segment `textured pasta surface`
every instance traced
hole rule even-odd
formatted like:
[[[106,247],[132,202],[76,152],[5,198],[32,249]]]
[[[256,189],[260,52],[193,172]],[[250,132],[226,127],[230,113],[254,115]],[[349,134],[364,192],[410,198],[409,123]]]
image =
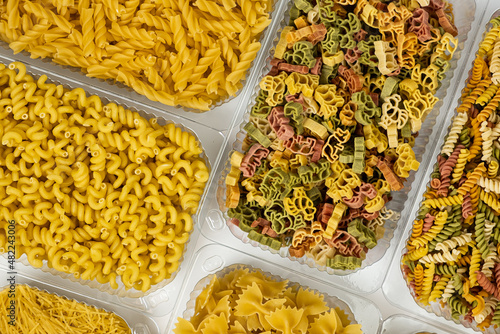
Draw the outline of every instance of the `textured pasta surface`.
[[[349,309],[343,309],[335,305],[327,304],[327,297],[315,291],[301,287],[286,280],[277,280],[263,273],[257,269],[235,265],[223,275],[215,274],[198,296],[194,308],[194,314],[189,320],[180,317],[173,332],[177,334],[194,333],[276,333],[350,333],[354,334],[363,333],[359,324],[352,324],[350,320],[354,318]]]
[[[195,136],[172,124],[161,126],[154,117],[148,121],[137,113],[112,103],[105,104],[96,96],[87,96],[82,88],[70,89],[48,82],[45,74],[37,79],[27,74],[24,64],[16,62],[6,66],[0,63],[0,253],[7,253],[14,243],[17,258],[24,254],[34,267],[42,267],[44,260],[49,267],[85,280],[94,280],[118,288],[118,277],[127,289],[147,291],[150,287],[170,277],[177,271],[186,242],[193,227],[192,215],[196,213],[209,173],[199,145]],[[14,236],[8,231],[13,222],[16,228]]]
[[[455,319],[483,331],[490,330],[500,325],[500,263],[498,255],[500,236],[500,178],[498,174],[498,164],[500,157],[499,131],[500,123],[498,108],[500,100],[500,88],[498,84],[498,57],[500,32],[497,19],[493,19],[481,43],[454,119],[431,176],[432,180],[426,191],[410,237],[407,244],[407,250],[402,259],[403,272],[413,297],[423,306],[431,304],[442,308]],[[422,219],[428,224],[428,231],[419,230]],[[430,238],[425,237],[434,229],[436,233]],[[424,280],[420,279],[423,268]]]
[[[226,178],[226,206],[230,222],[248,234],[249,239],[275,250],[287,248],[287,256],[308,263],[340,270],[354,270],[362,266],[369,252],[386,233],[385,226],[389,220],[396,221],[399,214],[387,208],[395,192],[403,189],[405,180],[420,166],[414,151],[416,138],[426,117],[439,100],[435,96],[458,44],[449,3],[438,0],[422,5],[417,1],[321,1],[315,4],[305,0],[297,0],[291,8],[289,24],[281,32],[268,73],[259,82],[260,90],[250,112],[249,122],[244,125],[245,137],[230,158],[230,170]],[[468,120],[464,112],[448,144],[453,145],[461,135],[460,124]],[[433,227],[419,244],[435,237],[440,231]],[[464,193],[444,201],[455,202],[468,191],[464,188]],[[482,148],[483,139],[468,150]],[[464,168],[456,168],[455,177],[463,174]],[[446,164],[446,171],[451,174],[455,170]],[[440,205],[439,200],[429,199],[433,205]],[[468,164],[461,155],[461,166]],[[460,151],[454,154],[460,159]]]
[[[15,285],[15,293],[11,293],[8,287],[0,292],[0,304],[1,312],[0,331],[4,334],[17,334],[21,333],[42,334],[59,334],[63,333],[86,334],[130,334],[131,331],[123,319],[112,313],[62,297],[24,285]],[[16,308],[16,315],[15,326],[7,322],[12,318],[7,317],[12,300]]]
[[[242,86],[246,73],[260,48],[260,35],[271,22],[269,15],[273,5],[272,0],[218,0],[199,0],[131,1],[115,0],[101,1],[91,0],[73,1],[29,0],[11,0],[0,3],[0,12],[7,14],[0,16],[0,36],[16,53],[27,50],[33,58],[50,58],[57,63],[81,68],[87,76],[118,81],[150,99],[171,106],[183,106],[194,112],[206,111],[219,102],[235,94]]]

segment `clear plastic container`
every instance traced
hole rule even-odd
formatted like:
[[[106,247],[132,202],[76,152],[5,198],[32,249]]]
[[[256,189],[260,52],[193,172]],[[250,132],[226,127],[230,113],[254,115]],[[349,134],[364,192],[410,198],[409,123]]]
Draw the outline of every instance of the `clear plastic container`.
[[[184,317],[187,319],[194,313],[194,302],[197,296],[208,282],[211,277],[207,277],[207,275],[225,273],[228,267],[242,264],[259,269],[277,278],[288,279],[292,284],[297,283],[304,287],[309,287],[321,293],[330,295],[327,300],[339,306],[346,305],[355,317],[357,323],[362,325],[362,329],[364,333],[376,333],[379,327],[381,319],[380,313],[377,307],[370,301],[362,297],[357,296],[341,288],[335,288],[311,278],[296,273],[287,269],[227,247],[215,244],[210,244],[199,249],[190,269],[186,283],[183,287],[165,334],[172,333],[178,317]]]
[[[435,163],[453,118],[456,114],[456,108],[461,95],[461,91],[468,76],[468,72],[471,67],[480,43],[482,40],[489,21],[500,14],[500,4],[496,1],[489,1],[486,5],[484,2],[484,15],[478,17],[475,23],[478,27],[474,40],[474,44],[471,46],[468,58],[462,76],[459,81],[460,85],[455,94],[453,106],[448,111],[443,125],[436,138],[432,149],[427,156],[426,165],[427,172],[421,179],[420,186],[415,196],[415,200],[408,209],[411,213],[403,228],[403,236],[396,247],[397,251],[393,259],[382,287],[383,292],[389,302],[395,306],[412,313],[416,316],[420,316],[426,319],[431,319],[447,326],[452,333],[474,333],[481,330],[475,326],[475,322],[472,324],[465,321],[461,321],[452,319],[449,310],[441,306],[440,303],[432,303],[427,306],[416,302],[412,296],[401,271],[401,256],[405,252],[408,239],[410,235],[414,218],[420,206],[426,187],[430,181],[430,174]],[[500,333],[499,329],[494,329],[492,326],[483,333]]]
[[[121,101],[111,100],[110,96],[94,90],[90,87],[80,87],[86,89],[87,96],[95,94],[101,98],[103,102],[112,101],[122,105],[127,108],[138,112],[147,119],[154,117],[158,119],[159,124],[174,123],[186,131],[196,136],[198,140],[198,144],[202,147],[204,151],[200,156],[206,163],[213,179],[214,171],[212,167],[219,154],[220,145],[223,139],[222,135],[214,130],[200,125],[194,122],[177,117],[170,119],[168,115],[146,107],[132,101],[125,104]],[[147,292],[144,292],[133,289],[126,290],[124,285],[120,282],[118,289],[114,289],[108,284],[102,284],[94,280],[90,281],[76,278],[71,274],[58,271],[53,268],[48,267],[47,262],[44,261],[43,267],[35,270],[51,273],[80,284],[77,285],[86,285],[98,290],[117,295],[121,297],[136,298],[142,298],[164,287],[174,281],[175,276],[179,273],[179,268],[170,278],[152,286]],[[199,233],[197,229],[193,229],[189,240],[185,245],[183,258],[179,261],[187,260],[193,253],[188,251],[195,245]],[[63,77],[49,77],[47,82],[62,84],[65,88],[73,89],[79,87],[79,83],[64,79]],[[43,70],[25,63],[28,75],[29,74],[36,79],[45,73]],[[146,305],[159,304],[165,295],[165,291],[162,291],[163,297],[150,297],[151,301],[141,301]],[[30,266],[26,254],[22,254],[18,261],[26,266]],[[0,56],[0,62],[6,65],[15,60]],[[208,181],[206,186],[199,205],[201,207],[208,192]],[[193,221],[194,225],[198,224],[198,215],[193,215]],[[174,283],[173,293],[179,290]],[[177,285],[182,283],[182,279],[175,281]],[[7,254],[3,253],[3,258],[7,259]],[[171,297],[175,299],[175,294]],[[180,268],[183,268],[182,263]]]
[[[412,317],[407,316],[397,314],[399,315],[394,315],[386,319],[383,323],[379,334],[391,334],[395,333],[402,334],[419,334],[423,332],[433,334],[453,334],[454,332],[444,330],[438,326],[432,325],[426,322],[418,320]]]
[[[110,100],[119,99],[126,103],[133,102],[152,109],[164,114],[167,119],[171,119],[174,116],[193,121],[205,127],[217,130],[224,130],[229,128],[240,104],[245,103],[248,95],[246,87],[249,85],[253,87],[254,72],[263,59],[265,52],[270,41],[270,36],[274,36],[273,32],[277,29],[277,24],[281,19],[283,13],[282,8],[289,0],[275,0],[271,15],[272,22],[261,35],[260,39],[261,45],[261,49],[252,63],[251,67],[247,71],[245,78],[241,83],[245,86],[237,92],[237,96],[228,98],[215,104],[209,112],[200,113],[193,109],[171,107],[158,102],[151,101],[146,97],[137,93],[132,89],[118,82],[87,77],[79,68],[56,64],[50,58],[40,59],[31,59],[28,52],[24,51],[15,55],[6,42],[0,40],[0,58],[13,58],[27,64],[30,64],[42,70],[51,78],[59,76],[65,79],[65,82],[74,82],[77,86],[88,90],[85,86],[91,87],[100,93],[96,94],[102,97],[105,93]]]
[[[16,273],[15,278],[16,284],[25,284],[43,291],[44,290],[50,293],[80,302],[90,306],[94,306],[103,310],[114,313],[126,321],[131,330],[131,334],[156,334],[161,332],[153,319],[138,310],[110,303],[92,296],[73,291],[62,286],[56,282],[44,281],[37,277]],[[8,269],[0,265],[0,279],[2,289],[7,285]]]
[[[317,266],[313,261],[302,258],[298,259],[290,256],[287,249],[282,247],[278,252],[249,239],[246,233],[228,223],[227,210],[225,206],[225,177],[229,171],[230,167],[228,158],[233,150],[239,150],[244,136],[243,125],[248,121],[250,110],[259,91],[257,84],[248,102],[246,112],[235,122],[241,125],[232,129],[220,163],[218,164],[216,177],[209,193],[216,193],[217,199],[208,198],[201,215],[206,217],[206,223],[201,225],[203,235],[213,241],[246,251],[269,260],[321,278],[328,281],[344,285],[356,290],[366,292],[372,292],[380,287],[388,264],[387,257],[392,257],[393,253],[387,253],[392,239],[399,240],[401,234],[396,221],[389,221],[385,226],[386,230],[384,236],[379,240],[376,247],[367,252],[367,258],[363,261],[362,270],[350,271],[335,270],[330,268]],[[426,170],[425,153],[433,143],[430,139],[435,129],[439,129],[443,119],[441,115],[453,101],[450,97],[456,89],[456,78],[462,74],[464,61],[462,54],[470,42],[467,37],[476,14],[476,4],[474,0],[460,0],[454,2],[455,23],[459,30],[459,42],[458,49],[451,63],[451,68],[446,74],[446,79],[442,81],[442,86],[438,91],[437,96],[440,100],[433,110],[428,116],[417,139],[414,149],[417,159],[422,162],[420,168]],[[397,193],[393,193],[394,199],[389,203],[388,208],[402,213],[402,223],[408,219],[404,210],[408,203],[407,199],[411,197],[412,184],[420,184],[419,174],[413,173],[407,181],[403,190]],[[279,39],[279,32],[277,32],[267,60],[259,72],[261,78],[269,71],[274,47]],[[286,17],[281,23],[281,28],[286,26]],[[257,253],[250,249],[258,249]]]

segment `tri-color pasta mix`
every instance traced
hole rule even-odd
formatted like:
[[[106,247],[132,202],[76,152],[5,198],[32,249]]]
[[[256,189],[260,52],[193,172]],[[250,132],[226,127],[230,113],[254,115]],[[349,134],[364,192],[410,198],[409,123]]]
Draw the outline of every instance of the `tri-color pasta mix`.
[[[422,306],[439,305],[455,318],[484,330],[491,326],[500,326],[500,263],[499,259],[500,223],[500,181],[498,174],[500,155],[500,117],[498,109],[500,102],[500,21],[497,17],[490,22],[491,28],[486,32],[475,59],[454,118],[439,155],[426,190],[422,204],[414,222],[402,261],[402,269],[414,299]]]
[[[15,290],[15,300],[9,297],[9,288],[0,291],[0,311],[3,319],[0,322],[0,332],[3,334],[18,334],[22,333],[39,334],[54,334],[71,333],[88,334],[92,333],[99,334],[130,334],[131,330],[123,319],[115,314],[72,300],[25,285],[16,285]],[[8,314],[8,309],[11,305],[11,301],[15,301],[17,318],[14,326],[8,323],[5,319],[5,315]]]
[[[311,2],[306,0],[296,0],[291,8],[289,24],[283,29],[275,50],[269,73],[262,78],[259,91],[244,129],[247,134],[240,151],[232,152],[230,160],[231,166],[226,179],[226,205],[231,222],[247,233],[249,238],[277,250],[286,246],[291,257],[311,257],[320,265],[338,269],[354,269],[361,266],[368,250],[374,248],[384,233],[384,223],[395,214],[385,206],[391,199],[391,191],[401,190],[411,171],[420,167],[412,148],[424,120],[438,100],[434,95],[438,89],[457,47],[457,30],[453,23],[452,4],[441,0],[400,1],[352,0]]]
[[[292,284],[287,280],[279,280],[272,278],[258,270],[243,266],[239,267],[235,266],[224,275],[213,275],[211,280],[196,299],[193,316],[189,319],[179,318],[173,333],[177,334],[206,333],[322,333],[334,334],[339,333],[362,334],[361,325],[352,323],[353,317],[350,311],[327,303],[325,296],[315,291]]]
[[[260,35],[271,22],[269,14],[273,6],[273,0],[201,0],[131,1],[108,0],[104,1],[90,0],[72,1],[28,0],[8,1],[0,3],[0,36],[16,53],[27,50],[33,58],[50,58],[57,63],[81,68],[87,76],[118,81],[150,99],[172,106],[182,106],[196,112],[206,111],[229,96],[234,96],[241,87],[247,71],[260,48]]]
[[[6,66],[0,63],[0,253],[7,253],[8,227],[12,220],[16,226],[16,256],[26,255],[29,262],[35,267],[42,267],[45,260],[48,267],[84,280],[96,280],[117,290],[119,279],[127,289],[133,288],[145,292],[153,285],[171,277],[177,270],[193,225],[192,215],[196,212],[209,175],[203,152],[195,136],[173,124],[160,125],[155,117],[147,120],[139,114],[114,103],[104,103],[98,96],[87,96],[82,88],[69,89],[48,82],[45,75],[35,78],[28,74],[23,63],[15,62]]]

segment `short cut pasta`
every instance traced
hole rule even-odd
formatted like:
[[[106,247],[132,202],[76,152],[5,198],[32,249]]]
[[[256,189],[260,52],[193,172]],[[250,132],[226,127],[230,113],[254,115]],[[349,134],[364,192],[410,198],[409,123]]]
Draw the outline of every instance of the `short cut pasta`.
[[[134,288],[145,292],[153,285],[171,277],[177,270],[193,224],[191,215],[195,214],[209,176],[208,168],[202,156],[203,152],[195,136],[172,124],[161,126],[154,117],[148,121],[138,114],[113,103],[104,104],[97,95],[88,97],[82,88],[70,90],[46,81],[46,75],[36,79],[27,74],[24,64],[17,62],[0,66],[0,253],[7,253],[8,222],[15,221],[18,239],[16,256],[26,255],[29,262],[36,267],[41,267],[46,260],[49,267],[85,280],[96,280],[117,290],[119,277],[126,289]]]
[[[87,76],[119,81],[153,101],[158,101],[166,105],[186,107],[195,112],[207,111],[218,102],[235,95],[242,86],[242,82],[261,45],[258,41],[263,31],[271,22],[269,15],[273,5],[273,0],[232,0],[228,1],[198,0],[191,2],[185,0],[103,1],[56,2],[44,0],[4,1],[0,6],[0,12],[10,14],[0,17],[0,36],[16,53],[27,50],[33,58],[51,58],[57,63],[81,68]]]

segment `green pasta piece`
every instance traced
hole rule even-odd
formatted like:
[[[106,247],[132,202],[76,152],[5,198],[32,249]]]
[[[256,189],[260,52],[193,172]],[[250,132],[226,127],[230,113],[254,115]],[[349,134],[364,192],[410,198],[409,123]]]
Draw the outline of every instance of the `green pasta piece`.
[[[323,200],[323,196],[321,192],[317,187],[314,187],[312,188],[306,192],[307,196],[313,201],[315,207],[317,207],[319,203],[321,203]]]
[[[436,236],[434,239],[429,242],[429,252],[434,251],[436,245],[449,239],[455,235],[461,233],[462,224],[461,215],[462,217],[461,205],[452,205],[452,210],[449,214],[444,227]]]
[[[289,215],[287,211],[285,210],[283,202],[279,200],[276,200],[271,203],[271,205],[264,210],[264,215],[266,219],[270,221],[272,225],[272,229],[278,234],[282,234],[289,230],[295,230],[308,226],[304,219],[302,215]]]
[[[500,302],[498,302],[495,308],[495,309],[491,323],[495,325],[500,326]]]
[[[348,270],[352,270],[357,268],[361,266],[362,259],[355,257],[348,257],[337,254],[332,258],[327,259],[327,266],[334,269]]]
[[[463,300],[459,297],[455,295],[452,295],[448,300],[448,304],[453,311],[460,315],[465,315],[467,312],[468,307],[467,306]]]
[[[239,227],[242,231],[247,232],[257,229],[250,226],[257,218],[261,216],[262,211],[260,206],[251,203],[242,198],[239,202],[238,206],[235,208],[230,208],[228,211],[228,217],[235,218],[239,220]]]
[[[346,19],[340,21],[339,27],[340,31],[340,47],[343,49],[352,49],[356,46],[357,42],[355,40],[353,35],[361,29],[361,23],[358,17],[353,13],[349,12]]]
[[[331,173],[330,165],[327,159],[322,158],[316,162],[312,162],[305,166],[300,166],[297,171],[298,174],[303,184],[314,183],[326,180],[326,179]]]
[[[264,198],[268,200],[283,200],[300,181],[298,174],[294,173],[288,173],[281,169],[281,167],[276,167],[269,170],[264,177],[260,186],[259,189],[262,193]]]
[[[300,10],[304,12],[308,12],[313,9],[313,7],[311,3],[309,1],[305,0],[294,0],[294,5]]]
[[[294,43],[293,47],[292,64],[297,65],[301,65],[306,66],[310,69],[313,68],[316,63],[316,60],[313,54],[313,44],[308,41],[301,41]]]
[[[339,50],[339,29],[333,27],[329,27],[327,31],[325,38],[322,42],[321,40],[321,46],[324,52],[328,54],[332,55],[338,52]]]
[[[339,157],[339,161],[343,163],[348,164],[352,163],[354,160],[354,148],[351,146],[345,146],[343,151],[342,152]]]
[[[375,233],[367,227],[363,225],[362,220],[360,219],[355,219],[348,224],[348,233],[355,237],[360,243],[364,244],[367,248],[371,249],[377,245],[377,241]]]
[[[375,117],[380,117],[381,113],[381,108],[376,106],[372,99],[365,91],[355,92],[357,93],[352,94],[351,98],[357,105],[357,109],[355,112],[355,118],[360,124],[365,125],[370,125]]]
[[[410,138],[412,134],[411,130],[411,126],[410,121],[407,121],[407,122],[403,127],[401,130],[401,136],[404,138]]]
[[[441,275],[443,275],[454,276],[458,267],[455,264],[455,266],[444,264],[437,264],[435,270],[436,274]]]
[[[299,16],[300,18],[301,13],[300,8],[299,10],[295,4],[293,4],[289,12],[290,19],[289,20],[289,26],[293,26],[295,25],[294,22]]]
[[[250,137],[258,142],[263,146],[266,148],[270,146],[271,142],[269,138],[263,134],[260,130],[255,127],[253,123],[249,122],[242,128],[247,132],[247,133]]]
[[[303,125],[304,120],[303,113],[303,107],[300,103],[294,102],[288,102],[284,107],[284,115],[290,120],[290,124],[294,129],[296,134],[300,135],[303,134],[304,130]]]
[[[481,255],[484,260],[488,255],[489,253],[489,248],[488,244],[485,239],[485,214],[483,213],[477,213],[475,217],[474,227],[475,229],[475,236],[476,244],[477,248],[481,251]]]
[[[320,20],[327,28],[335,26],[338,24],[338,21],[336,13],[333,8],[335,4],[332,0],[327,0],[319,2],[319,14]]]
[[[365,166],[365,148],[364,137],[355,137],[354,142],[355,151],[354,152],[354,160],[353,164],[352,169],[355,173],[359,174],[363,173]]]
[[[384,84],[380,97],[383,100],[388,97],[394,94],[397,90],[399,86],[399,79],[394,77],[387,77],[384,83]]]
[[[268,246],[273,249],[278,250],[282,247],[282,242],[278,239],[263,235],[254,230],[251,230],[248,235],[248,238],[255,241],[259,242],[261,244]]]
[[[251,112],[251,116],[253,116],[263,118],[267,118],[267,117],[273,108],[267,104],[265,100],[268,96],[268,93],[264,90],[260,90],[258,95],[255,101],[256,101],[254,106],[252,107]]]

